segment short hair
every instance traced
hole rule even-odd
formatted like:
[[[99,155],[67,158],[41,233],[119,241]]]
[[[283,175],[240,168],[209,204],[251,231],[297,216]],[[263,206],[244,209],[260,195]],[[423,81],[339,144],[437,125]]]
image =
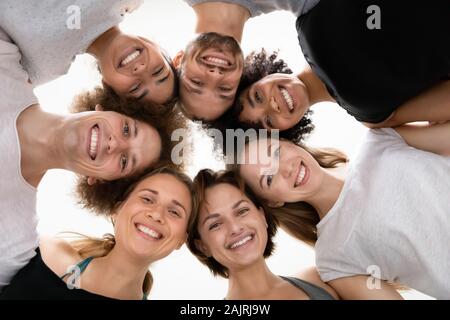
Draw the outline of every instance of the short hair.
[[[187,245],[190,251],[196,256],[199,261],[208,267],[213,274],[228,278],[229,274],[227,268],[212,257],[208,257],[200,250],[196,246],[195,240],[200,240],[200,235],[198,231],[199,215],[200,208],[205,199],[205,193],[207,189],[222,183],[228,184],[241,190],[253,203],[258,208],[263,208],[268,226],[267,230],[268,234],[268,238],[263,256],[268,258],[273,252],[275,247],[273,239],[277,231],[277,222],[273,216],[267,213],[262,201],[256,196],[238,175],[235,171],[223,171],[215,172],[209,169],[202,169],[194,179],[194,198],[197,205],[196,211],[192,211],[192,218],[188,227],[188,234]]]

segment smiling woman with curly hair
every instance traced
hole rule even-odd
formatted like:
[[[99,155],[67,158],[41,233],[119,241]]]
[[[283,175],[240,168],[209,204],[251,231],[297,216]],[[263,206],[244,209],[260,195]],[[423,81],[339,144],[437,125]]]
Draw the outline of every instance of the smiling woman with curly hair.
[[[285,84],[289,80],[295,83],[300,81],[296,77],[291,75],[293,72],[287,65],[283,59],[278,58],[278,52],[269,53],[263,49],[258,52],[254,52],[247,56],[244,63],[244,71],[237,92],[236,99],[232,107],[225,112],[221,117],[216,120],[203,123],[203,129],[218,129],[224,138],[227,129],[241,129],[246,130],[251,128],[258,129],[280,129],[280,137],[294,142],[299,144],[314,128],[310,116],[312,112],[307,109],[301,117],[280,107],[284,96],[280,91],[274,98],[265,97],[262,93],[257,95],[258,103],[263,98],[267,100],[267,107],[256,106],[253,98],[249,100],[249,92],[255,94],[255,87],[265,88],[269,85],[274,88],[272,79],[282,78]],[[296,118],[295,123],[291,120],[292,126],[285,128],[267,125],[264,119],[255,121],[242,118],[246,113],[247,100],[252,102],[252,109],[256,112],[261,114],[258,118],[264,118],[261,113],[270,112],[284,118],[283,120]]]

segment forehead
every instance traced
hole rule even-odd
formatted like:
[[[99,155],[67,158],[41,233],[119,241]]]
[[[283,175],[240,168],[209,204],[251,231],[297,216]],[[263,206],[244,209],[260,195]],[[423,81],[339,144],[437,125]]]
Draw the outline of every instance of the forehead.
[[[180,101],[187,116],[191,118],[195,118],[209,120],[213,120],[219,117],[231,106],[232,102],[227,100],[218,98],[213,91],[206,88],[202,89],[204,93],[200,95],[187,90],[184,85],[180,85]]]
[[[201,206],[205,213],[210,212],[221,213],[225,213],[230,210],[233,204],[242,199],[247,199],[240,189],[234,186],[227,183],[221,183],[208,188],[207,188],[205,192],[205,200]]]

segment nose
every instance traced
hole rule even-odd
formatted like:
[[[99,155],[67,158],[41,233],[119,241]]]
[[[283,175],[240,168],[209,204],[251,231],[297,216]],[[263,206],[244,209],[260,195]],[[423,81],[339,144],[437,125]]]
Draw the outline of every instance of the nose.
[[[207,72],[209,76],[215,78],[219,78],[223,77],[224,73],[222,69],[220,67],[210,66],[209,68],[208,66]]]
[[[113,135],[111,135],[108,140],[107,147],[108,153],[110,153],[110,154],[118,151],[120,152],[124,150],[126,148],[126,144],[122,139],[118,138]]]
[[[241,234],[244,230],[243,226],[242,225],[240,222],[234,219],[229,222],[229,224],[230,232],[231,236],[237,236]]]
[[[279,166],[280,164],[280,172],[282,176],[282,177],[286,179],[290,177],[293,171],[293,163],[287,163],[283,161],[282,162],[280,158]]]
[[[145,64],[142,62],[136,62],[133,66],[132,70],[133,74],[138,74],[142,73],[145,69]]]
[[[281,111],[279,106],[274,97],[272,97],[269,102],[270,109],[277,113],[281,113],[279,112]]]
[[[163,208],[159,205],[154,205],[151,210],[147,211],[146,216],[156,222],[162,224],[164,224],[163,212]]]

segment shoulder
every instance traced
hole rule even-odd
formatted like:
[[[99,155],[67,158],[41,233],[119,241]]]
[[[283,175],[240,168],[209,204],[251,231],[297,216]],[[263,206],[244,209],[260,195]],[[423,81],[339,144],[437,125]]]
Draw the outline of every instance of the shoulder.
[[[69,242],[63,239],[54,237],[41,237],[40,244],[40,249],[42,258],[45,264],[55,273],[60,276],[66,273],[68,267],[77,263],[81,260],[81,258],[77,251],[71,246]]]
[[[306,281],[323,289],[329,293],[334,299],[339,299],[339,297],[335,290],[330,286],[323,282],[320,277],[316,267],[310,267],[303,270],[296,275],[296,277],[302,280]]]

